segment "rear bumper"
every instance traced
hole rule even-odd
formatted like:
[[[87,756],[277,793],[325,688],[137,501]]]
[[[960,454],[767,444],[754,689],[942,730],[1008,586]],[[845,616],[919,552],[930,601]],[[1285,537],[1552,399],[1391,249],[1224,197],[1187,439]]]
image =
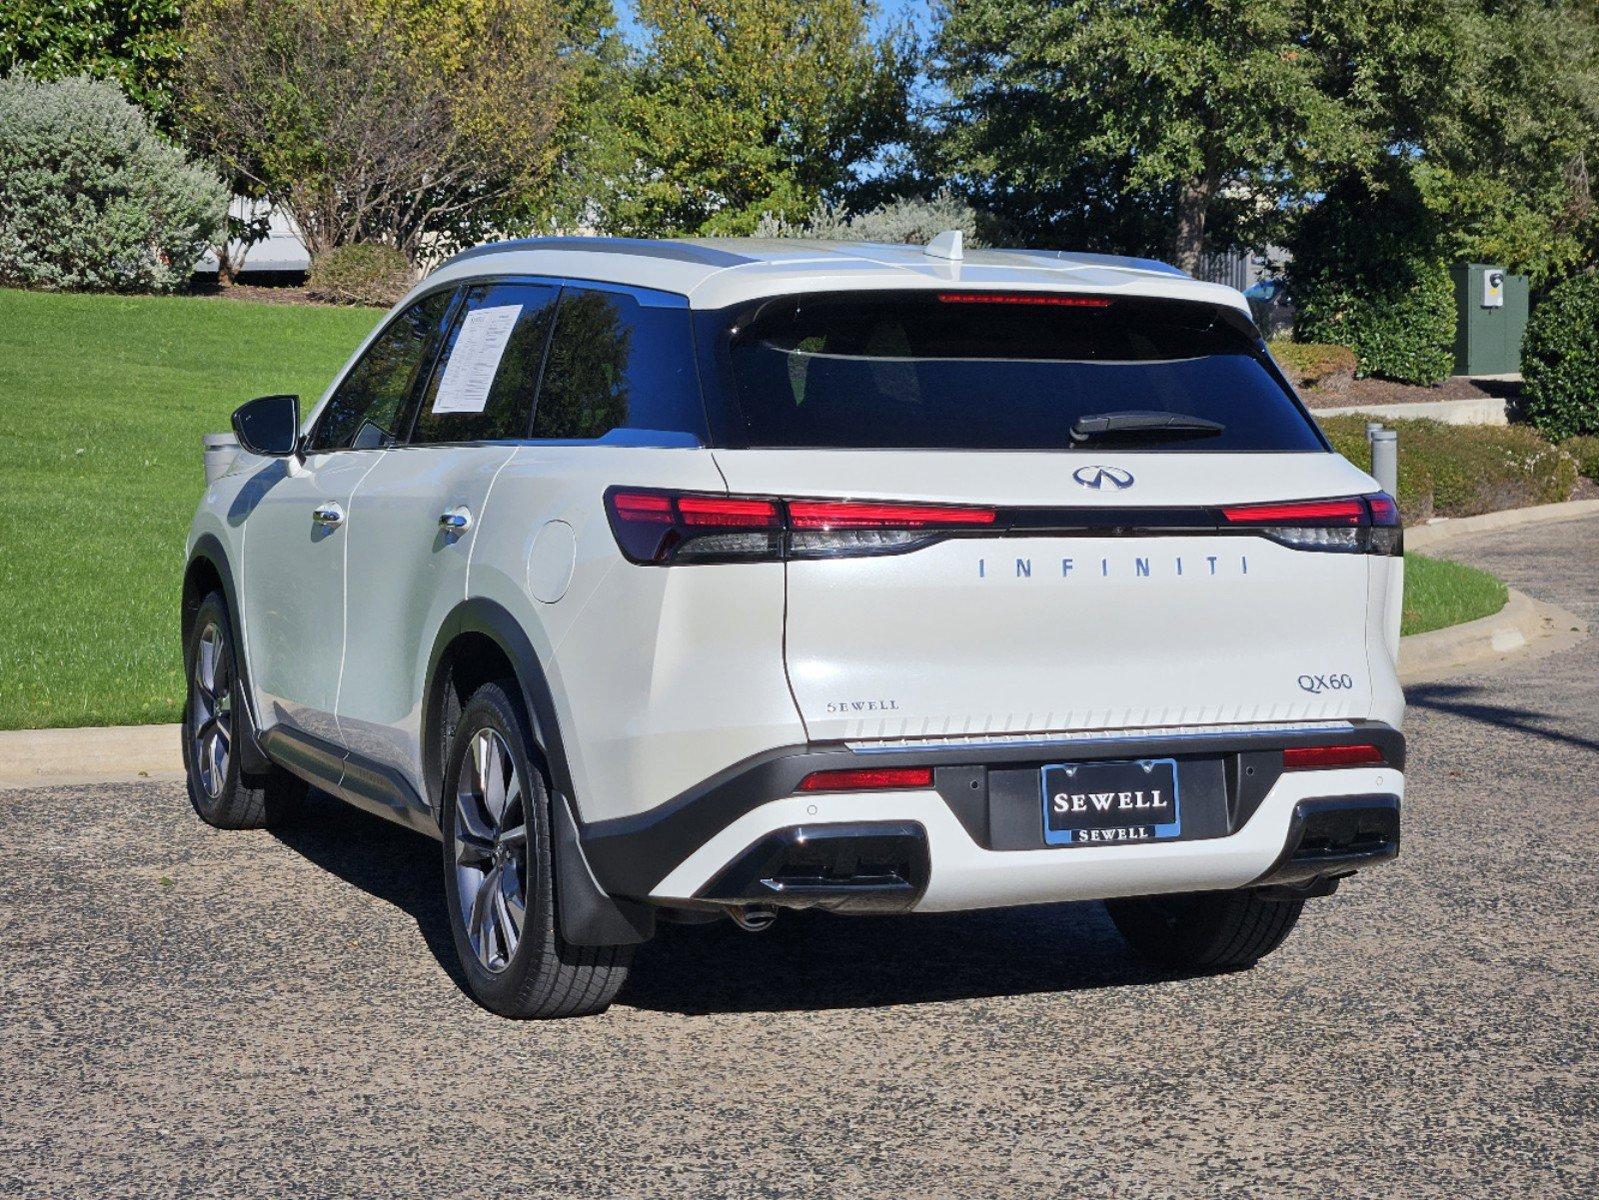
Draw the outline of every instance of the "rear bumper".
[[[775,752],[731,770],[653,813],[584,827],[582,847],[598,882],[609,894],[664,903],[813,905],[851,911],[934,911],[1262,885],[1298,886],[1390,858],[1397,852],[1397,811],[1403,792],[1404,740],[1396,730],[1374,722],[1355,722],[1290,729],[1118,736],[1044,744],[902,747],[891,761],[934,766],[934,788],[885,792],[798,793],[800,780],[816,771],[884,764],[883,755],[845,747],[807,747]],[[1191,840],[1129,845],[1037,847],[1030,829],[1041,818],[1007,790],[1019,775],[1052,761],[1168,757],[1200,765],[1226,801],[1212,805],[1212,827]],[[1281,752],[1285,746],[1374,743],[1384,751],[1385,766],[1282,773]],[[1327,818],[1328,803],[1334,812],[1377,810],[1378,817]]]

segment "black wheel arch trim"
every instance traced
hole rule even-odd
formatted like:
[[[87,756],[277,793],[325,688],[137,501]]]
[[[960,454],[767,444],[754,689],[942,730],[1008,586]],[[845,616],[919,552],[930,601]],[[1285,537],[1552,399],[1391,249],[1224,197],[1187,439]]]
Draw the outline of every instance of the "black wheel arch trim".
[[[433,794],[442,776],[438,731],[444,717],[447,680],[440,668],[448,649],[463,635],[475,634],[489,639],[509,661],[551,783],[551,826],[557,914],[565,941],[575,945],[615,945],[640,943],[654,934],[654,910],[648,906],[608,894],[588,860],[577,812],[578,804],[550,682],[537,653],[520,622],[504,606],[482,596],[466,599],[442,621],[428,659],[422,716],[422,742],[428,806],[436,820],[443,796]]]
[[[198,536],[186,560],[180,596],[180,643],[186,662],[189,625],[192,614],[189,607],[190,582],[200,564],[204,563],[220,582],[233,641],[234,661],[244,715],[243,737],[238,740],[240,748],[240,770],[250,774],[264,773],[274,762],[263,747],[261,725],[256,714],[248,658],[240,631],[242,627],[242,614],[230,561],[221,540],[209,532]],[[204,600],[205,594],[203,590],[193,598],[196,604]]]

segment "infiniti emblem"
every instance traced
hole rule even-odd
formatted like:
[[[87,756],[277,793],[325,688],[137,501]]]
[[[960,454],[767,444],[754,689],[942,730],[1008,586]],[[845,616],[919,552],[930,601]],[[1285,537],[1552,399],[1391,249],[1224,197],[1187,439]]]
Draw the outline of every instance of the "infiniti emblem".
[[[1072,478],[1082,486],[1094,489],[1100,489],[1108,483],[1116,490],[1124,490],[1132,485],[1134,478],[1131,473],[1118,467],[1099,465],[1087,465],[1074,470]]]

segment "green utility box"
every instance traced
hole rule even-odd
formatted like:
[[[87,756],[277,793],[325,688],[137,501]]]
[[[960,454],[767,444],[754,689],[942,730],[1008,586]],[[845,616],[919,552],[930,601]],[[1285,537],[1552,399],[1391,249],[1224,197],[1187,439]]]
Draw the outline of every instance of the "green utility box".
[[[1528,279],[1524,276],[1508,274],[1502,267],[1486,264],[1462,263],[1451,268],[1456,301],[1457,321],[1454,370],[1457,375],[1478,376],[1516,373],[1520,371],[1521,345],[1528,318]]]

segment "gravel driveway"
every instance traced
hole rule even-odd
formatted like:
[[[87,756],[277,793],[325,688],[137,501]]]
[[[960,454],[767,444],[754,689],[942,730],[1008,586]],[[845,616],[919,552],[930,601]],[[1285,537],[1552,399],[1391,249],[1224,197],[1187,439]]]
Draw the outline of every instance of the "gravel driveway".
[[[474,1007],[454,978],[434,844],[326,801],[276,833],[222,833],[203,828],[173,785],[54,789],[0,794],[0,1194],[11,1196],[431,1195],[953,1197],[1076,1196],[1594,1197],[1599,1176],[1599,638],[1521,670],[1415,689],[1405,851],[1398,862],[1313,905],[1285,948],[1250,972],[1214,977],[1163,977],[1131,962],[1097,905],[875,920],[788,918],[758,937],[724,927],[669,929],[643,950],[621,1002],[601,1018],[545,1024],[508,1024]],[[1599,624],[1599,521],[1494,535],[1447,550]]]

